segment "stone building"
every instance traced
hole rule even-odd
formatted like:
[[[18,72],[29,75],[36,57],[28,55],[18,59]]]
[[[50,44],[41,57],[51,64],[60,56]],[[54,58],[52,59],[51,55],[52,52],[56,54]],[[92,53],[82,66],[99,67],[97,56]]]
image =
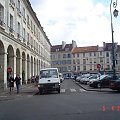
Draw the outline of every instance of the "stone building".
[[[27,80],[32,77],[30,76],[35,76],[39,74],[39,70],[40,68],[49,67],[51,66],[50,60],[50,56],[51,44],[38,19],[30,4],[29,0],[0,0],[0,88],[2,87],[6,88],[8,83],[7,81],[8,75],[7,71],[10,67],[12,70],[11,74],[15,77],[18,73],[22,79],[22,83],[23,82],[27,83]]]
[[[69,51],[66,51],[69,49],[67,48],[68,44],[66,44],[65,49],[62,49],[62,46],[64,45],[60,45],[52,46],[52,52],[51,50],[52,60],[52,66],[54,67],[58,67],[60,70],[64,75],[69,77],[70,76],[78,75],[86,73],[96,73],[101,72],[101,74],[108,73],[108,74],[112,74],[112,43],[107,43],[103,42],[103,47],[99,47],[98,45],[94,46],[77,47],[77,46],[72,47],[72,44],[70,44],[71,48],[70,46]],[[115,43],[116,52],[115,56],[116,60],[116,73],[119,74],[120,74],[120,45],[117,45],[117,43]],[[97,67],[98,63],[100,65],[100,69],[98,68]],[[70,57],[67,56],[69,55]]]

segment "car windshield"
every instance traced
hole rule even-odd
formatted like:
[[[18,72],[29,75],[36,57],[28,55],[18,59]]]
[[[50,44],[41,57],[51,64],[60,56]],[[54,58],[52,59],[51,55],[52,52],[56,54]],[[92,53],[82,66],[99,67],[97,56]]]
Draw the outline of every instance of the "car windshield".
[[[96,75],[94,76],[89,77],[89,79],[97,79],[99,77]]]
[[[49,70],[41,70],[40,73],[40,77],[43,78],[48,78],[52,77],[53,78],[57,78],[58,77],[58,73],[56,69],[53,69]]]

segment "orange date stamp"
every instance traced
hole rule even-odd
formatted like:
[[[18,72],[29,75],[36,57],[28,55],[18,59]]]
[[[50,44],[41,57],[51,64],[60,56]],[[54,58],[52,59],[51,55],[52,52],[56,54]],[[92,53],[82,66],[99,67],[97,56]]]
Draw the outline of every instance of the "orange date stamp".
[[[109,110],[114,112],[115,111],[119,111],[120,113],[120,105],[116,106],[113,105],[109,107],[105,105],[102,106],[102,111],[105,112]]]

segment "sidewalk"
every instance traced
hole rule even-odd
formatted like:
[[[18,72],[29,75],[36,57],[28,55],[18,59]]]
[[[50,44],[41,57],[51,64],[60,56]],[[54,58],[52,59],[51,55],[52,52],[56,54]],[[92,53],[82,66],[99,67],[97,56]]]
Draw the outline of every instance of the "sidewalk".
[[[79,84],[81,83],[77,82],[75,83],[77,84],[82,88],[87,91],[91,91],[104,92],[113,92],[113,90],[109,88],[100,88],[102,89],[98,88],[93,88],[88,86],[90,85]]]
[[[10,95],[9,90],[9,88],[8,88],[5,90],[0,91],[0,101],[9,100],[17,99],[25,97],[29,97],[33,96],[36,92],[38,92],[37,86],[36,85],[32,83],[33,84],[28,84],[20,86],[20,92],[21,93],[17,94],[16,88],[15,86],[13,92],[12,90]]]

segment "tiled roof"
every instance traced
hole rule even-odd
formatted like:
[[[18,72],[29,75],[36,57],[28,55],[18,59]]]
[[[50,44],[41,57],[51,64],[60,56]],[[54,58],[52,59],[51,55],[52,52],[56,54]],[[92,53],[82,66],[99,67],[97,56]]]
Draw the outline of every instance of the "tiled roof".
[[[98,50],[98,46],[89,46],[87,47],[77,47],[73,49],[72,53],[77,53],[90,52],[96,52]]]
[[[51,52],[61,51],[65,51],[67,47],[68,49],[69,47],[68,51],[71,51],[73,47],[72,48],[72,44],[66,44],[64,48],[62,50],[62,45],[57,45],[53,46],[52,45]]]

